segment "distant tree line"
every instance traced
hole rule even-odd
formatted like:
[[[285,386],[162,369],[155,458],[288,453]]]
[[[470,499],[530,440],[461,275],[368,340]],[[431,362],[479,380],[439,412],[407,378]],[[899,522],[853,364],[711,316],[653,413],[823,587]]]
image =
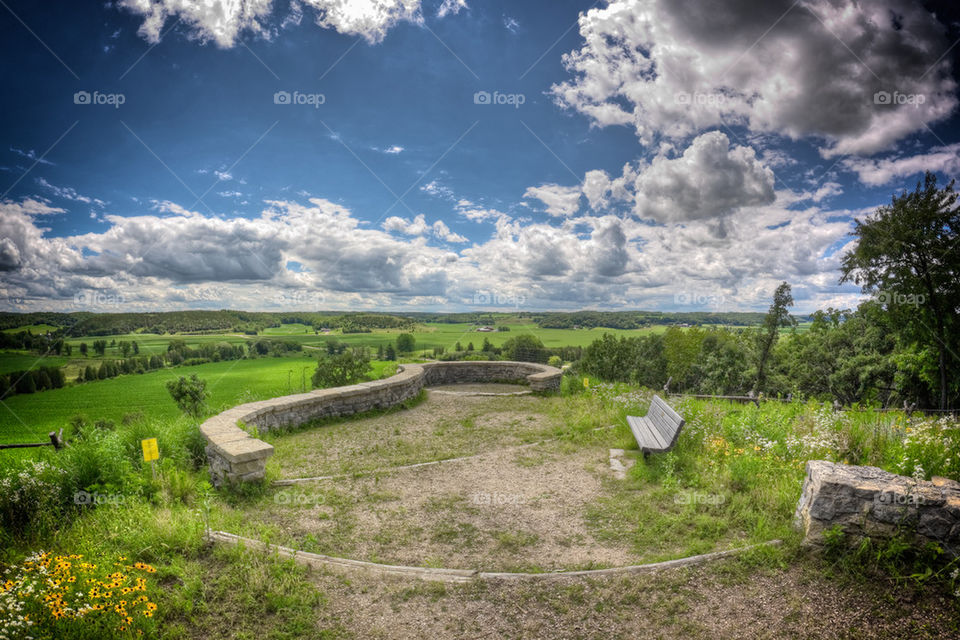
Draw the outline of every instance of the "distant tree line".
[[[531,334],[521,334],[507,339],[500,347],[495,347],[485,335],[479,349],[475,349],[472,341],[465,346],[459,342],[449,351],[442,347],[435,348],[434,356],[443,361],[468,360],[502,360],[532,362],[546,364],[553,358],[563,361],[574,361],[580,359],[583,351],[581,347],[575,346],[570,346],[551,348],[545,347],[540,339]]]
[[[0,334],[0,348],[33,349],[48,348],[50,340],[70,336],[105,336],[130,334],[138,332],[153,334],[210,334],[230,332],[254,336],[269,328],[289,324],[304,324],[315,332],[325,329],[340,330],[344,333],[367,333],[377,329],[413,330],[417,323],[463,323],[494,326],[505,317],[514,317],[534,323],[543,328],[599,327],[629,329],[665,323],[755,325],[762,321],[763,313],[656,312],[644,311],[523,312],[507,313],[475,312],[454,314],[417,312],[400,315],[391,313],[251,312],[226,310],[210,311],[197,310],[148,313],[22,313],[0,312],[0,329],[43,323],[60,328],[49,335],[32,335],[26,332]]]
[[[670,391],[715,395],[746,395],[752,392],[769,396],[793,396],[847,404],[866,403],[897,407],[905,400],[926,408],[937,408],[939,397],[934,356],[928,350],[902,340],[889,322],[889,318],[879,304],[870,300],[855,310],[831,310],[815,312],[811,326],[805,331],[778,332],[764,359],[769,333],[759,328],[669,328],[666,332],[635,337],[618,337],[608,334],[590,344],[575,367],[576,372],[610,381],[624,381],[660,390],[670,379]],[[948,393],[956,401],[958,391],[955,384]]]
[[[0,399],[19,394],[28,394],[43,390],[60,388],[65,385],[65,375],[59,367],[39,367],[28,371],[17,371],[0,375]]]
[[[581,311],[579,312],[544,312],[531,314],[531,318],[542,328],[568,329],[579,328],[606,328],[627,330],[666,324],[713,325],[755,326],[763,322],[764,314],[759,312],[660,312],[638,311]]]
[[[0,333],[0,349],[25,350],[47,355],[70,355],[72,351],[71,346],[65,342],[60,332],[36,335],[28,330],[11,333]]]

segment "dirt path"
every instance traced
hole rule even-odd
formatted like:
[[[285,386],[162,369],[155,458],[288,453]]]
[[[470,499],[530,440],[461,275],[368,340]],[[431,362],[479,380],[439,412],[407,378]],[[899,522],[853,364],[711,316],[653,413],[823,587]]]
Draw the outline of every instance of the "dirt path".
[[[535,447],[494,452],[454,463],[408,470],[386,476],[336,479],[337,491],[346,493],[346,502],[357,507],[348,511],[357,533],[342,553],[351,553],[351,557],[395,564],[498,571],[573,569],[619,566],[636,562],[640,558],[624,545],[595,539],[583,518],[587,506],[603,493],[603,481],[610,475],[606,450],[594,447],[574,452],[561,450],[555,442]],[[298,509],[272,509],[268,517],[291,538],[321,537],[331,523],[326,504]],[[341,519],[348,513],[344,510],[332,515]],[[305,485],[294,491],[310,492]]]
[[[357,638],[401,640],[495,638],[606,639],[610,638],[797,639],[954,639],[960,636],[960,621],[955,604],[938,595],[900,592],[888,585],[868,584],[841,585],[825,577],[817,561],[809,558],[788,569],[772,571],[750,570],[731,562],[709,569],[677,570],[655,575],[549,584],[508,584],[449,586],[392,580],[346,579],[330,574],[316,574],[315,581],[329,600],[329,613],[318,623],[324,626],[339,624]]]

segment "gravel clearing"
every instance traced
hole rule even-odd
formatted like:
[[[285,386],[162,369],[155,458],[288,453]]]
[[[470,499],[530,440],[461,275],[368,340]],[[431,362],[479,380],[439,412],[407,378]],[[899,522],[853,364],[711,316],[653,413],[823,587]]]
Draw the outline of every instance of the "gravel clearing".
[[[960,620],[955,603],[933,593],[900,592],[889,584],[862,583],[843,585],[825,578],[818,560],[809,558],[785,570],[766,571],[738,568],[734,560],[710,568],[680,569],[654,575],[595,579],[565,584],[549,583],[452,585],[412,584],[408,581],[345,578],[317,572],[314,579],[327,596],[332,610],[320,624],[340,623],[358,637],[395,640],[429,638],[440,639],[505,638],[596,639],[621,638],[839,639],[952,640],[960,636]]]

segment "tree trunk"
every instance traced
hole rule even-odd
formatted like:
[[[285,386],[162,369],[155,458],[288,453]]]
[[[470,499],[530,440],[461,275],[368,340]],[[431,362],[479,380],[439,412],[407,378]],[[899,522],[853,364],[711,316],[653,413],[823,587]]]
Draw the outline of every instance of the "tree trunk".
[[[947,336],[945,335],[944,322],[938,308],[935,308],[936,318],[937,334],[936,339],[938,343],[938,362],[940,377],[940,396],[939,409],[945,411],[947,402],[947,355],[946,342]]]
[[[946,353],[945,346],[941,340],[939,347],[939,361],[940,383],[940,398],[939,409],[943,410],[947,409],[947,383],[946,360]]]

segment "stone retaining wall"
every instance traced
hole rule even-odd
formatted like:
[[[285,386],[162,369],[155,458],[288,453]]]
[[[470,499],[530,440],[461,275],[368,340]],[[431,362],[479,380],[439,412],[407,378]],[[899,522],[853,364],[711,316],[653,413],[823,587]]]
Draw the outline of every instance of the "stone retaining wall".
[[[921,481],[887,472],[875,467],[842,465],[826,461],[807,461],[807,474],[795,514],[795,525],[805,533],[806,543],[823,544],[825,532],[837,525],[855,541],[864,537],[885,538],[900,535],[914,538],[918,543],[936,542],[952,557],[960,556],[960,483],[938,476],[929,481]]]
[[[257,481],[264,477],[266,461],[273,452],[272,446],[251,436],[243,427],[254,427],[264,431],[303,424],[320,418],[345,416],[366,411],[391,407],[417,395],[426,386],[463,383],[492,382],[526,382],[535,391],[559,391],[562,372],[554,367],[532,363],[501,361],[458,361],[402,365],[399,372],[390,378],[348,386],[319,390],[240,405],[208,419],[199,427],[207,442],[206,448],[212,480],[215,486],[231,482]]]

